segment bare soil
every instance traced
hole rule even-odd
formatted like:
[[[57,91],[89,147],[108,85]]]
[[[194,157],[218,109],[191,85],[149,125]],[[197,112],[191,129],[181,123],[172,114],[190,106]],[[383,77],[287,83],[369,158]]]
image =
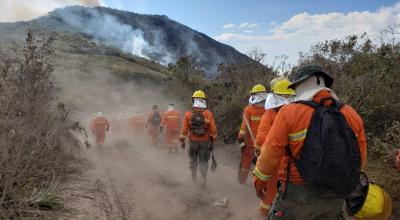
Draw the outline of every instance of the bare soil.
[[[203,189],[200,184],[192,182],[189,167],[187,152],[182,150],[177,154],[168,154],[164,147],[153,148],[141,143],[134,143],[123,142],[117,142],[112,145],[107,145],[101,150],[94,147],[85,152],[83,157],[88,159],[75,163],[70,169],[69,180],[61,186],[60,190],[64,200],[66,210],[60,213],[59,219],[144,219],[191,219],[195,220],[206,219],[237,219],[243,220],[260,219],[257,215],[258,201],[250,184],[250,177],[247,185],[240,185],[236,179],[236,168],[226,155],[221,155],[227,150],[216,150],[215,155],[219,164],[215,173],[209,172],[207,189]],[[214,205],[217,201],[225,198],[228,197],[228,201],[225,207]]]

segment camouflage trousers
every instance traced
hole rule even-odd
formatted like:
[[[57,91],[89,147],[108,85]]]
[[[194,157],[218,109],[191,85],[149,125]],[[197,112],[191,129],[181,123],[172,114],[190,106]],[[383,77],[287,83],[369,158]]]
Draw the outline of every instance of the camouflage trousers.
[[[278,196],[275,198],[268,217],[269,220],[343,220],[345,219],[343,215],[342,210],[345,198],[340,196],[335,195],[314,190],[308,186],[304,185],[299,185],[289,184],[286,194],[283,192],[279,192]]]
[[[192,179],[196,179],[197,175],[197,171],[198,169],[201,175],[204,180],[205,181],[207,177],[208,163],[210,157],[209,142],[207,141],[194,141],[190,143],[189,152],[188,150],[190,161],[190,168],[192,172]]]

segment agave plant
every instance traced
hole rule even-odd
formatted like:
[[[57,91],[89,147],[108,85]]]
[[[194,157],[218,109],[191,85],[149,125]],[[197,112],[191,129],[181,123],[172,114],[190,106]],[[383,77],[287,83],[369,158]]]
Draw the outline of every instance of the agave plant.
[[[56,187],[58,186],[59,182],[58,178],[53,178],[53,179],[45,189],[41,191],[39,191],[35,188],[32,193],[28,200],[28,203],[33,206],[40,208],[40,209],[51,210],[59,209],[63,207],[62,201],[62,197],[56,194],[55,191]]]

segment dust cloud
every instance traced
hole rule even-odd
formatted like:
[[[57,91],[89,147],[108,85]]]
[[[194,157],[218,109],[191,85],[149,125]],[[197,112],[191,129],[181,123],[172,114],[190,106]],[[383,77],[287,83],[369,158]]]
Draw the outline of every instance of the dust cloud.
[[[208,188],[205,190],[191,180],[187,150],[179,150],[178,154],[167,154],[167,148],[162,144],[163,134],[159,135],[161,141],[158,147],[151,147],[147,142],[146,135],[135,135],[127,131],[115,130],[114,120],[121,114],[123,119],[135,111],[139,111],[144,115],[150,112],[152,104],[158,104],[161,111],[165,111],[169,102],[175,102],[182,114],[187,107],[164,95],[165,88],[158,86],[150,81],[127,82],[103,70],[92,68],[87,69],[83,64],[75,63],[66,65],[71,68],[56,69],[55,77],[62,91],[61,96],[68,105],[74,105],[73,119],[81,122],[87,128],[93,114],[99,111],[103,112],[105,116],[111,123],[110,131],[107,135],[106,142],[102,150],[98,149],[91,138],[92,147],[85,153],[99,158],[97,163],[94,163],[95,169],[102,169],[106,174],[105,185],[113,192],[115,197],[113,206],[121,210],[110,219],[226,219],[257,219],[258,201],[254,194],[251,184],[240,185],[236,178],[237,173],[236,160],[229,156],[227,151],[223,149],[216,149],[215,152],[219,165],[214,174],[209,171]],[[213,206],[214,202],[228,196],[228,203],[226,207]],[[84,71],[74,68],[77,66]]]

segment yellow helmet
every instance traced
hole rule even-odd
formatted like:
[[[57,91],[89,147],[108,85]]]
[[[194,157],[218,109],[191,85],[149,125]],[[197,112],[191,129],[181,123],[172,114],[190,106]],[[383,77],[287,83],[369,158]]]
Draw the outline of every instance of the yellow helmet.
[[[346,205],[347,211],[349,215],[354,217],[359,220],[386,220],[390,217],[392,210],[392,202],[388,194],[380,187],[376,184],[369,181],[365,173],[361,173],[360,181],[356,189],[346,200]]]
[[[388,194],[380,187],[374,183],[370,183],[368,187],[368,193],[365,201],[363,206],[362,206],[361,210],[354,215],[357,219],[362,220],[386,220],[390,217],[392,210],[392,202]]]
[[[283,77],[278,77],[270,81],[270,83],[272,92],[276,94],[283,95],[294,95],[296,94],[294,90],[289,88],[288,88],[292,83],[287,79]]]
[[[258,84],[254,86],[253,87],[250,92],[252,94],[258,93],[261,92],[266,92],[266,90],[265,86],[261,85],[262,84]]]
[[[198,90],[194,92],[192,96],[192,98],[199,98],[206,99],[206,96],[204,92],[200,90]]]

